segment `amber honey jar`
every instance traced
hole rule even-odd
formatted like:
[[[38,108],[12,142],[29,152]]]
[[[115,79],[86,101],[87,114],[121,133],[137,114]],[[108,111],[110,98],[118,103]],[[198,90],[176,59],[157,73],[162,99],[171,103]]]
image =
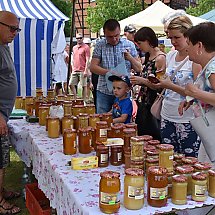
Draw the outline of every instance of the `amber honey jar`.
[[[172,178],[172,203],[178,205],[183,205],[187,203],[187,177],[183,175],[174,175]]]
[[[106,121],[109,128],[110,126],[111,128],[111,125],[113,121],[112,113],[103,113],[102,115],[102,119],[100,120],[105,121]]]
[[[143,160],[144,156],[143,152],[144,146],[144,141],[142,137],[141,136],[137,136],[135,137],[131,137],[130,141],[131,143],[131,160]]]
[[[67,101],[70,101],[74,100],[74,94],[67,94],[67,99],[66,97]]]
[[[47,92],[47,100],[50,101],[55,100],[55,93],[54,89],[48,89]]]
[[[78,134],[79,132],[78,136],[78,140],[79,152],[83,154],[88,154],[92,151],[91,142],[92,141],[91,138],[91,128],[87,127],[89,128],[80,128]]]
[[[123,138],[123,125],[121,123],[117,123],[113,125],[111,125],[111,135],[107,137],[116,138]]]
[[[159,140],[151,140],[147,141],[148,143],[148,145],[152,145],[156,147],[159,146],[160,142]]]
[[[194,157],[183,157],[182,160],[182,164],[187,165],[191,165],[192,166],[199,161],[198,160],[198,159]]]
[[[80,113],[85,113],[85,109],[84,105],[76,105],[74,106],[73,106],[72,110],[73,116],[77,117]]]
[[[172,196],[172,178],[174,174],[173,172],[169,172],[168,174],[167,172],[168,182],[168,198],[171,198]]]
[[[92,128],[96,128],[96,122],[99,122],[100,120],[100,114],[90,114],[89,117],[89,126],[94,127]]]
[[[195,169],[191,166],[187,165],[182,165],[184,166],[180,166],[176,167],[176,174],[182,174],[186,176],[188,180],[187,179],[188,183],[187,190],[187,195],[191,195],[192,193],[192,179],[191,175],[193,174],[194,170]]]
[[[73,129],[74,127],[74,123],[73,116],[64,116],[61,121],[62,129],[62,134],[63,134],[65,129]]]
[[[159,166],[166,168],[168,171],[169,172],[173,172],[173,159],[174,147],[172,145],[168,144],[160,144],[159,147]]]
[[[98,166],[101,167],[107,167],[109,162],[109,148],[106,146],[102,144],[98,145],[97,146],[96,151],[96,155],[98,158]]]
[[[148,180],[147,189],[147,200],[149,205],[155,207],[162,207],[166,205],[167,204],[168,186],[167,169],[159,166],[152,166],[148,168],[148,173],[147,182]]]
[[[108,125],[106,121],[98,121],[100,122],[96,122],[96,141],[101,142],[106,142],[107,140],[107,133]]]
[[[57,101],[63,101],[63,103],[66,99],[66,95],[62,94],[61,95],[57,95]]]
[[[202,202],[206,200],[207,198],[206,192],[207,190],[207,175],[205,173],[199,172],[197,172],[192,174],[192,192],[191,196],[193,200],[198,202],[198,201]]]
[[[105,171],[100,174],[101,177],[99,185],[99,207],[102,212],[108,214],[117,213],[120,207],[120,181],[119,176],[120,178],[120,173],[112,171]]]
[[[139,169],[144,170],[144,160],[131,160],[130,166],[132,167],[130,168],[135,168]]]
[[[85,113],[81,113],[77,116],[78,120],[78,128],[87,128],[89,125],[89,115]]]
[[[110,161],[111,165],[118,166],[122,164],[122,155],[123,157],[122,152],[122,146],[111,146],[111,152]]]
[[[46,118],[49,114],[49,107],[47,106],[40,106],[39,109],[39,123],[41,126],[45,126],[46,124]]]
[[[93,104],[87,104],[85,107],[85,111],[88,115],[93,114],[95,114],[95,105]]]
[[[27,103],[26,106],[26,110],[28,115],[31,116],[33,115],[34,105],[33,103]]]
[[[157,158],[146,158],[145,161],[145,173],[148,174],[148,171],[149,167],[154,166],[158,166],[159,164],[159,159]]]
[[[76,131],[77,130],[68,128],[64,130],[63,137],[63,153],[67,155],[71,155],[75,154],[77,150],[76,143],[76,139],[77,133],[76,135]]]
[[[131,167],[131,148],[129,147],[125,148],[124,149],[124,157],[125,169],[127,169]]]
[[[32,104],[34,101],[33,102],[33,97],[31,96],[26,96],[25,99],[25,107],[24,107],[26,111],[27,109],[27,104],[30,104],[28,103]]]
[[[68,101],[64,101],[63,105],[64,111],[64,116],[68,115],[72,115],[72,103]]]
[[[15,109],[22,109],[23,107],[23,97],[21,96],[16,96],[15,105]]]
[[[137,210],[142,208],[144,204],[144,171],[140,169],[133,168],[129,168],[125,170],[124,187],[124,207],[130,210]]]
[[[84,104],[84,100],[80,98],[79,98],[75,100],[75,105],[79,105],[83,106]]]
[[[36,99],[41,100],[43,100],[43,93],[42,88],[36,88]]]
[[[48,137],[51,138],[58,138],[60,134],[60,119],[56,117],[48,117]]]
[[[215,170],[212,170],[212,169],[208,171],[209,176],[208,185],[208,192],[209,196],[213,197],[214,199],[215,197]]]
[[[124,128],[123,131],[124,146],[124,148],[129,148],[130,146],[130,141],[131,137],[137,136],[136,135],[136,130],[133,128]]]
[[[39,108],[43,103],[43,101],[41,100],[36,100],[35,103],[35,116],[38,117],[39,117]]]

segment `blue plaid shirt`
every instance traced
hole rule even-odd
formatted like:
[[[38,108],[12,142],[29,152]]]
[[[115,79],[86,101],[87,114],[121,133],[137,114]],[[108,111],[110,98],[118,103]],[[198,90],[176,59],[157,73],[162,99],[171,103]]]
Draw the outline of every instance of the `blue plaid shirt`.
[[[107,69],[111,69],[117,66],[123,59],[124,61],[124,54],[123,54],[127,49],[133,57],[137,57],[137,52],[134,43],[126,39],[122,38],[120,38],[119,43],[115,46],[108,44],[106,39],[105,38],[100,40],[96,43],[95,49],[94,49],[92,58],[96,58],[100,59],[100,66],[103,68]],[[105,94],[109,95],[113,95],[113,93],[108,90],[107,85],[105,78],[105,75],[99,75],[97,90]],[[126,60],[126,66],[128,74],[128,76],[130,76],[131,64],[130,62]]]

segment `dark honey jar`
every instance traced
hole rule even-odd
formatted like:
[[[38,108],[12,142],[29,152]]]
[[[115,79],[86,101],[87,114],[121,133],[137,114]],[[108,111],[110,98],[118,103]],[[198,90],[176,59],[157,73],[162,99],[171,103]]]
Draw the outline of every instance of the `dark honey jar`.
[[[130,141],[131,137],[137,136],[136,135],[136,130],[133,128],[124,128],[123,131],[124,146],[124,148],[129,148],[130,146]]]
[[[76,130],[74,129],[66,129],[64,130],[63,139],[63,153],[67,155],[71,155],[76,153],[77,149],[76,144],[76,135],[77,137]]]
[[[111,128],[111,125],[113,121],[112,113],[103,113],[102,116],[102,121],[106,121],[109,128],[110,126]]]
[[[96,122],[96,141],[101,142],[106,142],[107,140],[107,133],[108,125],[106,121],[98,121],[100,122]]]
[[[109,137],[114,138],[123,138],[123,125],[121,124],[113,124],[115,125],[111,125],[111,136]]]
[[[78,134],[79,132],[78,136],[79,150],[80,153],[84,154],[88,154],[92,151],[91,144],[91,128],[87,127],[89,128],[80,128]]]
[[[98,145],[97,144],[96,155],[98,158],[98,166],[101,167],[107,167],[109,162],[109,148],[106,146],[102,144]]]
[[[122,164],[122,146],[111,146],[111,150],[110,163],[115,166],[118,166]]]
[[[96,128],[96,122],[100,121],[100,114],[90,114],[89,117],[89,126],[94,127],[92,128]]]

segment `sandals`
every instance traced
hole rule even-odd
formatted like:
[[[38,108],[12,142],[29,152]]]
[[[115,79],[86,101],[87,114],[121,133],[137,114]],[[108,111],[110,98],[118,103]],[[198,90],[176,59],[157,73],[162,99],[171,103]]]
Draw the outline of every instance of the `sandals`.
[[[9,215],[11,215],[16,214],[22,211],[21,210],[19,207],[18,207],[12,204],[10,204],[7,202],[6,201],[3,197],[0,202],[0,215],[6,215],[4,214]]]
[[[7,191],[7,190],[3,188],[2,190],[3,198],[6,200],[10,200],[15,198],[19,198],[21,195],[21,193],[20,192],[12,191]]]

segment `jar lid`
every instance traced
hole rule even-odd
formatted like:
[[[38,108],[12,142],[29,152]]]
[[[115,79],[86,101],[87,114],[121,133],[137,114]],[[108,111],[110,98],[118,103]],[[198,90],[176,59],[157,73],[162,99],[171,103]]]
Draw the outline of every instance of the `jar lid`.
[[[148,143],[150,145],[155,145],[155,146],[160,144],[160,141],[158,140],[149,140]]]
[[[143,135],[140,137],[142,137],[144,141],[149,141],[153,139],[153,137],[149,135]]]
[[[150,173],[156,175],[162,175],[167,174],[167,169],[159,166],[151,166],[150,168],[149,166],[148,173]]]
[[[131,160],[131,164],[136,165],[140,165],[144,164],[144,160]]]
[[[65,119],[73,119],[73,116],[71,114],[67,114],[63,116],[65,117],[62,118],[62,120]]]
[[[95,123],[97,124],[95,125],[107,125],[107,122],[105,121],[99,121]]]
[[[111,127],[113,129],[123,129],[124,126],[122,125],[124,124],[118,123],[114,124],[112,124]]]
[[[152,150],[156,150],[156,147],[151,145],[148,145],[144,147],[144,151],[146,151],[144,152]]]
[[[127,175],[136,176],[143,176],[144,175],[144,171],[142,169],[134,168],[129,168],[125,170],[125,174]]]
[[[194,168],[198,170],[208,170],[213,167],[212,166],[210,163],[209,163],[198,162],[194,164]]]
[[[112,150],[117,149],[122,149],[122,145],[113,145],[115,146],[111,146],[111,150],[114,149]]]
[[[133,123],[128,123],[124,125],[126,126],[124,127],[129,128],[135,128],[136,129],[137,128],[137,124]]]
[[[40,106],[39,105],[39,109],[49,109],[50,107],[45,104],[44,104]]]
[[[180,166],[176,167],[176,171],[182,174],[186,174],[191,173],[195,170],[194,169],[192,166],[186,165],[182,165],[184,166]]]
[[[208,172],[210,176],[215,176],[215,169],[210,169]]]
[[[81,117],[88,117],[88,114],[86,113],[79,113],[78,115],[79,119]]]
[[[84,105],[75,105],[72,107],[76,109],[80,108],[84,108]]]
[[[175,174],[172,172],[167,172],[167,176],[170,177],[171,177]]]
[[[157,158],[146,158],[145,161],[149,163],[159,163],[159,159]]]
[[[134,142],[144,142],[144,138],[141,136],[134,136],[136,137],[131,137],[131,139],[130,140]]]
[[[174,153],[174,160],[180,160],[186,156],[183,154],[178,153]]]
[[[113,171],[107,171],[100,173],[100,176],[106,178],[119,178],[120,177],[120,173]]]
[[[66,128],[68,129],[64,129],[64,134],[67,133],[76,133],[76,129]]]
[[[169,144],[161,144],[157,147],[162,151],[167,151],[175,149],[174,148],[174,146]]]
[[[176,175],[172,176],[172,181],[175,182],[179,182],[184,183],[182,182],[187,182],[187,177],[183,175]]]
[[[147,155],[151,156],[150,155],[152,156],[153,155],[158,155],[159,154],[158,150],[154,149],[155,150],[148,150],[146,151]]]
[[[86,104],[86,107],[95,107],[95,105],[93,104]]]
[[[106,146],[102,144],[98,144],[96,148],[98,150],[108,150],[108,146]]]
[[[89,117],[95,118],[99,118],[100,116],[100,114],[90,114]]]
[[[182,157],[182,162],[186,164],[192,164],[192,165],[196,163],[198,160],[197,158],[193,157],[184,157],[183,159]]]
[[[48,119],[53,120],[60,120],[58,117],[50,116],[49,115]]]
[[[87,126],[89,127],[83,128],[79,128],[79,133],[80,131],[83,132],[87,132],[91,131],[91,127]]]
[[[124,128],[123,131],[124,134],[129,134],[136,133],[136,130],[133,128]]]
[[[206,180],[207,176],[208,175],[202,172],[197,172],[192,174],[192,178],[195,180],[202,180],[200,181],[205,180]]]

